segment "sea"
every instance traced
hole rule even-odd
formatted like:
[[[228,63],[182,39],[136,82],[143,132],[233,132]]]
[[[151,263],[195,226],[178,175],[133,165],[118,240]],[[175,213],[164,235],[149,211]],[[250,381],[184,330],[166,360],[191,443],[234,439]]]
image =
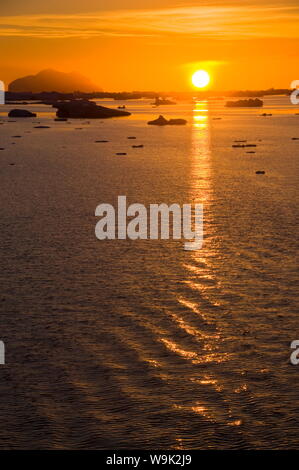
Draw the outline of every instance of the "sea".
[[[0,106],[0,246],[1,260],[0,283],[0,339],[5,346],[5,364],[0,364],[0,448],[5,449],[293,449],[298,448],[299,410],[298,406],[299,366],[291,363],[291,343],[299,338],[298,301],[298,214],[299,192],[299,107],[292,105],[288,96],[264,97],[264,108],[226,108],[226,99],[192,100],[153,108],[152,100],[96,101],[102,105],[112,107],[125,105],[131,116],[111,119],[69,119],[64,122],[55,122],[55,108],[37,103]],[[204,234],[202,249],[190,251],[184,249],[184,240],[120,239],[98,240],[95,235],[95,208],[104,202],[116,207],[118,195],[125,195],[129,204],[203,204]],[[185,126],[148,126],[147,122],[161,115],[167,118],[182,118],[188,120]],[[8,118],[7,113],[12,108],[24,108],[37,113],[37,118]],[[243,141],[256,147],[240,147],[236,141]]]

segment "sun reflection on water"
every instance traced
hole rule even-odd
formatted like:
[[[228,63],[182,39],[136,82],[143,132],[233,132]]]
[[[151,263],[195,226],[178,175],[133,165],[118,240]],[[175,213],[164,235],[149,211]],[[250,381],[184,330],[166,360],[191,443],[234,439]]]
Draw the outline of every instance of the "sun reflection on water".
[[[192,179],[193,183],[192,192],[192,198],[198,203],[202,203],[207,206],[211,189],[210,186],[210,137],[209,114],[208,104],[207,101],[197,101],[194,106],[193,113],[192,145]]]

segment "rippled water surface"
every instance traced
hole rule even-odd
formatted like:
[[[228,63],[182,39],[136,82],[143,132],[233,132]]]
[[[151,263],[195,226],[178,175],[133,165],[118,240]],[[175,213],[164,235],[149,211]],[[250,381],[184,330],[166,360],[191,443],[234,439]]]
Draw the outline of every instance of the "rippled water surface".
[[[6,344],[6,366],[0,366],[0,448],[110,449],[132,448],[207,449],[296,448],[298,441],[298,402],[299,368],[290,364],[290,341],[299,338],[298,311],[298,175],[299,140],[299,117],[287,97],[265,98],[265,109],[225,109],[223,101],[187,103],[153,109],[148,101],[125,103],[133,116],[111,120],[53,122],[53,109],[39,104],[26,107],[38,111],[38,118],[12,121],[6,117],[9,106],[2,108],[0,131],[0,162],[1,223],[1,258],[0,337]],[[96,206],[103,202],[116,205],[117,195],[127,195],[128,203],[204,203],[204,247],[197,251],[185,251],[181,240],[97,240],[94,235]],[[171,117],[186,117],[188,126],[159,128],[145,124],[159,113]],[[231,148],[235,140],[246,140],[257,148]],[[36,129],[37,123],[48,125],[50,129]],[[144,148],[132,149],[132,144],[144,144]],[[274,116],[260,117],[265,110]],[[256,175],[257,170],[264,170],[266,175]],[[127,136],[137,136],[135,141],[128,140]],[[127,156],[115,156],[119,152],[126,152]]]

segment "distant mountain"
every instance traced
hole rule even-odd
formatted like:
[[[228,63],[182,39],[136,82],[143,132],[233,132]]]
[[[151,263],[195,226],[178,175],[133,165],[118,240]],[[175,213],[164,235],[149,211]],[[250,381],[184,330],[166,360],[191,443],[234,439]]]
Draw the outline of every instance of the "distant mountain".
[[[15,80],[9,84],[8,91],[13,92],[31,92],[35,93],[46,92],[51,92],[53,91],[63,93],[71,93],[76,91],[87,92],[102,91],[87,78],[75,72],[67,73],[60,72],[49,69],[42,71],[35,75],[26,76]]]

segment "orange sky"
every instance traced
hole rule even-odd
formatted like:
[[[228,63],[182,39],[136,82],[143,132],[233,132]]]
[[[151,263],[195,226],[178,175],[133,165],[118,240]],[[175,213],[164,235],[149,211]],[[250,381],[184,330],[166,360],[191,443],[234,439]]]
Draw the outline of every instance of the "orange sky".
[[[15,78],[49,68],[67,72],[75,70],[88,77],[106,91],[135,90],[192,90],[191,75],[197,68],[203,68],[211,72],[212,82],[210,88],[219,90],[238,89],[254,89],[276,87],[289,87],[292,80],[299,79],[298,61],[299,51],[299,1],[287,0],[283,3],[277,0],[243,1],[227,0],[174,2],[170,0],[109,0],[45,1],[40,6],[40,0],[1,0],[0,36],[1,54],[0,79],[7,83]]]

